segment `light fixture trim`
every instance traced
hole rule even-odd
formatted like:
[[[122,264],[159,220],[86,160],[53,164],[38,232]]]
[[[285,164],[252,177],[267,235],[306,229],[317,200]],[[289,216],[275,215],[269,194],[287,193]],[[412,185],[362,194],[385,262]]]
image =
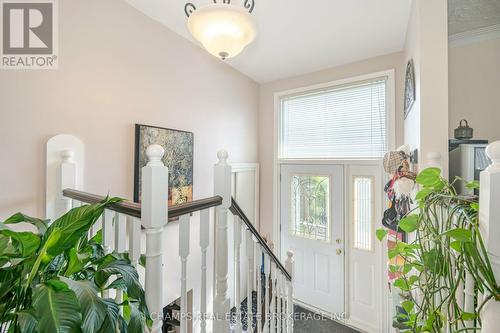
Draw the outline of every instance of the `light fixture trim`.
[[[202,7],[198,9],[190,2],[185,5],[185,12],[188,17],[187,23],[188,29],[193,37],[204,46],[207,51],[213,55],[219,57],[224,60],[235,56],[254,40],[256,36],[256,27],[251,14],[255,4],[254,1],[246,0],[243,7],[230,4],[230,1],[225,1],[221,4],[215,2]]]

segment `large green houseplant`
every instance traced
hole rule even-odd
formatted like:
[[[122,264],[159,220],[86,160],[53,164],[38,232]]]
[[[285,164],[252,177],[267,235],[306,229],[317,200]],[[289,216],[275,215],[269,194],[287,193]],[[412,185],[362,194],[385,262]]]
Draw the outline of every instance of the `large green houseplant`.
[[[403,297],[401,305],[405,312],[399,314],[397,319],[406,328],[402,331],[415,332],[476,332],[481,323],[480,310],[487,301],[500,301],[500,288],[495,278],[479,228],[478,217],[479,207],[476,198],[459,196],[451,183],[441,177],[441,170],[437,168],[428,168],[419,173],[416,180],[421,189],[416,196],[417,207],[399,222],[399,228],[408,233],[413,241],[407,243],[398,241],[393,249],[388,251],[389,260],[401,255],[404,264],[388,266],[390,271],[398,274],[399,278],[393,283]],[[473,278],[477,291],[487,296],[475,308],[474,312],[465,312],[456,295],[456,291],[464,285],[466,272]],[[387,235],[387,230],[379,229],[376,236],[381,240]],[[478,182],[469,182],[465,185],[469,188],[478,188]]]
[[[108,198],[100,203],[74,208],[52,223],[18,213],[0,224],[0,333],[34,332],[38,333],[81,332],[87,333],[106,332],[143,332],[149,318],[144,295],[136,269],[131,265],[126,254],[104,254],[100,233],[89,240],[87,236],[91,227],[98,219],[106,207],[120,200],[116,198]],[[17,232],[10,229],[7,225],[25,222],[34,225],[39,232]],[[117,289],[122,291],[124,295],[122,304],[118,304],[114,299],[101,297],[110,289]]]

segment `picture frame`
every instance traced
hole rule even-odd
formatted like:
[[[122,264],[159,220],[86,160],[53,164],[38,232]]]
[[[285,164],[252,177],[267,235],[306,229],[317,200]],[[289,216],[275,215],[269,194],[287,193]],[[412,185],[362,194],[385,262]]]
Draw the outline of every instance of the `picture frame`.
[[[187,131],[142,124],[135,124],[135,141],[134,164],[134,202],[140,202],[141,194],[141,168],[147,164],[146,150],[149,145],[156,144],[160,145],[165,149],[165,153],[162,159],[163,164],[168,167],[169,175],[169,194],[168,205],[171,206],[186,202],[193,201],[193,195],[194,133]]]

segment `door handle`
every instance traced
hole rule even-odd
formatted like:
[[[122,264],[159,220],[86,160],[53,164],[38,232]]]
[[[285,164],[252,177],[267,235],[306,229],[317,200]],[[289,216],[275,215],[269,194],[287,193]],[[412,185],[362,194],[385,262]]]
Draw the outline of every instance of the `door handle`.
[[[336,252],[337,255],[341,255],[342,254],[342,250],[341,249],[337,249]]]

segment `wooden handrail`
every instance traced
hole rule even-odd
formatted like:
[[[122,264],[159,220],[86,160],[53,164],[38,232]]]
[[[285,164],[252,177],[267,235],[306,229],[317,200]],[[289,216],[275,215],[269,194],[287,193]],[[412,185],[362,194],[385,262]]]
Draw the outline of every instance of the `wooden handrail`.
[[[223,199],[219,196],[212,197],[188,202],[168,207],[168,217],[173,218],[192,213],[201,210],[221,205]],[[121,201],[121,202],[110,205],[108,208],[119,213],[139,218],[141,217],[141,204],[126,200]],[[72,189],[63,189],[63,196],[90,204],[98,203],[105,199],[105,196],[98,195]]]
[[[243,211],[236,202],[234,198],[232,198],[230,210],[233,215],[240,217],[245,224],[249,230],[261,245],[269,256],[279,269],[284,275],[288,281],[291,281],[292,279],[290,274],[285,268],[269,247],[266,242],[253,225]]]

